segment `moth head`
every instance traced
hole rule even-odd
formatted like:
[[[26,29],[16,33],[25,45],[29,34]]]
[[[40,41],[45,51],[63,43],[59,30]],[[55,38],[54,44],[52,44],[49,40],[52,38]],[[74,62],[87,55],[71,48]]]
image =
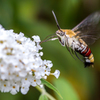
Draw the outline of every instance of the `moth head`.
[[[65,46],[65,37],[66,39],[65,35],[65,31],[64,33],[61,29],[57,31],[56,30],[56,34],[58,38],[60,43],[64,46]]]
[[[57,36],[63,38],[61,37],[65,36],[65,32],[60,29],[61,30],[57,30],[56,33]]]

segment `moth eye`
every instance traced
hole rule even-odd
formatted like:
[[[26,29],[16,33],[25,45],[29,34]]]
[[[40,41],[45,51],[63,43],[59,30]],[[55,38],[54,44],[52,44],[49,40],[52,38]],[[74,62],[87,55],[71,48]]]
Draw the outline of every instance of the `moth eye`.
[[[60,34],[62,37],[65,33],[64,32],[60,32]]]
[[[64,36],[65,34],[65,32],[61,31],[56,31],[56,34],[59,36]]]

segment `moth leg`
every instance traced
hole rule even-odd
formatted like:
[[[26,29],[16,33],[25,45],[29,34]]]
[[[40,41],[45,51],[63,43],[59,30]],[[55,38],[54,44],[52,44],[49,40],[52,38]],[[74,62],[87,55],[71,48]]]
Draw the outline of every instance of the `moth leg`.
[[[74,54],[74,50],[72,48],[71,50],[72,54]]]
[[[80,61],[84,62],[77,54],[75,50],[74,52],[76,56]]]
[[[67,49],[73,58],[76,60],[69,48],[69,45],[67,41],[65,44],[65,45]],[[72,50],[72,49],[71,48],[71,50]]]

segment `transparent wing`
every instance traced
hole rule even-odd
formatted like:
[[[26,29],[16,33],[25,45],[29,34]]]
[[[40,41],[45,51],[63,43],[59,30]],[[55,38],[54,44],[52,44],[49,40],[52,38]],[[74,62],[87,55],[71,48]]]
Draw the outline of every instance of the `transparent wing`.
[[[80,23],[75,27],[71,30],[73,31],[77,34],[75,35],[78,36],[82,39],[89,45],[94,43],[96,39],[97,40],[99,37],[100,39],[100,12],[96,12],[92,14],[86,18]]]

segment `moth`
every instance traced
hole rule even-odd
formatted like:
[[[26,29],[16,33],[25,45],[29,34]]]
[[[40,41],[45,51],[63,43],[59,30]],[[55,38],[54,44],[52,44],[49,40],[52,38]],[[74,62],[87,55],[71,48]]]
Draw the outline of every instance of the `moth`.
[[[40,43],[45,42],[51,40],[53,40],[58,39],[62,46],[65,46],[72,56],[74,58],[73,54],[75,54],[77,58],[84,62],[85,67],[90,66],[92,66],[93,68],[94,64],[94,57],[91,51],[91,50],[88,45],[89,45],[93,44],[96,40],[100,38],[100,12],[96,12],[90,15],[81,22],[78,25],[71,29],[61,29],[58,22],[55,14],[53,10],[52,12],[57,25],[58,29],[55,33],[48,36]],[[84,60],[83,60],[79,57],[77,53],[78,53],[83,56]]]

